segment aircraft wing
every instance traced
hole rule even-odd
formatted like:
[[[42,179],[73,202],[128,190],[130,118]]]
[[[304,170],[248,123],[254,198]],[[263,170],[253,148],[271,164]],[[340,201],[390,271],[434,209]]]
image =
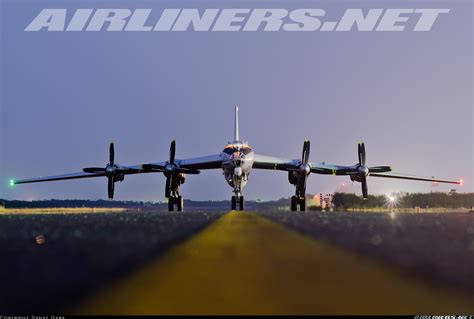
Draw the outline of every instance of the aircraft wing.
[[[44,177],[40,177],[36,178],[19,180],[13,180],[11,183],[15,185],[18,184],[34,183],[39,182],[56,181],[61,180],[76,179],[85,178],[96,177],[105,176],[105,173],[91,173],[79,172],[81,173],[76,173],[60,175]]]
[[[293,160],[275,157],[263,155],[255,154],[254,159],[253,168],[258,169],[262,169],[279,170],[286,171],[298,169],[299,160]]]
[[[195,172],[198,170],[222,168],[222,163],[221,154],[194,158],[186,159],[177,159],[176,162],[180,168],[189,170],[189,174]],[[84,172],[35,178],[30,179],[16,180],[12,181],[12,185],[41,182],[65,180],[86,178],[106,176],[106,175],[102,168],[88,168],[89,172]],[[155,163],[134,165],[130,166],[118,166],[117,170],[121,173],[125,175],[148,173],[163,171],[167,163],[168,162],[157,162]]]
[[[212,155],[208,156],[194,158],[177,160],[179,167],[189,169],[201,170],[210,169],[217,169],[222,168],[222,159],[221,154]]]
[[[370,173],[369,177],[379,177],[386,178],[401,179],[412,180],[425,181],[442,183],[446,183],[462,185],[463,181],[461,180],[457,181],[443,180],[432,178],[427,178],[408,176],[398,175],[386,174]]]
[[[258,169],[266,169],[287,171],[291,171],[298,170],[301,164],[301,160],[294,160],[263,155],[255,154],[253,168]],[[320,174],[333,175],[349,175],[357,173],[357,166],[350,166],[330,165],[322,163],[309,163],[312,173]]]
[[[358,173],[357,166],[348,166],[334,165],[322,163],[309,163],[309,164],[311,168],[311,172],[314,173],[328,175],[349,175]]]
[[[176,159],[175,162],[180,168],[185,169],[196,171],[196,170],[217,169],[222,168],[222,159],[220,154],[215,154],[217,155],[212,155],[200,157],[185,159]],[[143,164],[140,166],[135,166],[132,168],[138,168],[143,170],[152,169],[164,170],[168,162],[157,162],[155,163]]]

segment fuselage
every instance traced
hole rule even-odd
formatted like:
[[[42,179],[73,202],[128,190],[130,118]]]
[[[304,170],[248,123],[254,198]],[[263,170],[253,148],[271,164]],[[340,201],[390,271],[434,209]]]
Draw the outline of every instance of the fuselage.
[[[254,153],[251,147],[246,143],[239,141],[232,141],[234,142],[229,142],[222,152],[222,166],[225,178],[227,182],[236,192],[240,192],[247,182],[249,174],[252,168],[254,160]]]

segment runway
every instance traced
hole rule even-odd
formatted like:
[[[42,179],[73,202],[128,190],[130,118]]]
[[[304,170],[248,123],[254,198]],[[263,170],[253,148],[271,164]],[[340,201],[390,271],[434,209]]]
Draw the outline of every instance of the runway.
[[[409,217],[401,217],[395,222],[386,215],[343,213],[286,213],[268,212],[259,214],[233,211],[226,214],[215,213],[155,214],[109,214],[110,222],[119,217],[129,220],[118,225],[131,232],[116,246],[109,244],[101,261],[108,261],[107,255],[128,245],[140,250],[141,254],[122,252],[121,259],[115,259],[111,264],[123,262],[139,255],[143,256],[120,272],[112,266],[107,269],[115,274],[107,276],[104,270],[91,272],[101,285],[86,285],[87,294],[73,296],[63,305],[51,305],[68,313],[89,314],[359,314],[449,314],[474,313],[473,296],[468,285],[460,285],[441,276],[420,276],[421,268],[412,267],[395,262],[397,255],[406,260],[416,258],[409,254],[402,254],[393,242],[399,242],[401,238],[419,240],[404,226],[407,222],[418,233],[426,227],[430,228],[430,223],[417,223]],[[472,252],[466,245],[464,255],[456,253],[450,245],[461,246],[472,239],[473,215],[455,215],[417,217],[435,222],[459,223],[457,234],[443,240],[449,245],[438,249],[440,255],[450,257],[449,252],[458,257],[458,263],[472,268]],[[154,228],[157,234],[165,232],[169,238],[166,243],[160,239],[161,235],[155,235],[155,243],[146,243]],[[375,252],[382,246],[395,256],[392,261]],[[419,245],[414,244],[413,252],[429,249],[422,240]],[[147,249],[128,241],[138,239]],[[473,285],[473,278],[471,274],[464,280]],[[174,239],[172,234],[179,229],[182,234]],[[153,249],[157,242],[161,242],[161,249]],[[367,237],[372,246],[363,246]],[[389,227],[400,230],[388,234]],[[64,269],[65,274],[70,276],[75,273]],[[143,236],[136,236],[143,227]],[[430,260],[422,256],[421,261]]]

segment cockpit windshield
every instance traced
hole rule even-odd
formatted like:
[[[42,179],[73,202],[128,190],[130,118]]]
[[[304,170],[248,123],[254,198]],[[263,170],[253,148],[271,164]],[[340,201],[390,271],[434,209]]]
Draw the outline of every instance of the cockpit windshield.
[[[245,155],[246,155],[252,152],[252,150],[248,145],[244,144],[228,144],[224,150],[223,152],[229,155],[230,155],[238,151]]]

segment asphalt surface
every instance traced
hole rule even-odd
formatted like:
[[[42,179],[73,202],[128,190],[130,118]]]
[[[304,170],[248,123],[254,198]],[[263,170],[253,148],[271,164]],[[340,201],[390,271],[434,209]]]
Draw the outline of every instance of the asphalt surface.
[[[262,215],[312,237],[355,252],[364,256],[369,256],[383,262],[387,265],[410,273],[424,281],[442,288],[451,288],[458,291],[463,291],[474,296],[474,213],[423,213],[419,214],[407,213],[390,214],[386,213],[307,212],[302,213],[286,212],[274,212],[272,213],[262,213]]]
[[[302,264],[309,259],[307,273],[314,277],[318,261],[332,254],[331,247],[339,247],[383,264],[388,269],[400,270],[437,287],[435,291],[447,290],[474,297],[474,213],[422,214],[350,213],[333,212],[329,213],[259,212],[261,216],[284,226],[319,242],[332,245],[324,248],[325,253],[314,255],[320,249],[300,238],[288,243],[282,236],[294,236],[249,218],[242,224],[235,224],[239,215],[221,222],[219,227],[204,234],[199,231],[205,229],[225,213],[196,212],[188,213],[158,213],[128,212],[121,213],[0,215],[0,314],[37,313],[65,313],[80,301],[114,282],[127,278],[148,265],[161,260],[178,245],[191,241],[187,247],[188,254],[173,252],[164,264],[177,268],[158,266],[150,270],[143,280],[154,277],[156,269],[161,269],[155,287],[171,274],[179,281],[190,267],[185,261],[199,246],[202,252],[209,251],[209,258],[217,269],[233,269],[231,279],[244,269],[248,272],[253,269],[251,282],[257,283],[259,278],[269,275],[267,270],[274,264],[286,264],[287,268],[280,269],[275,274],[274,282],[289,274],[287,284],[291,287],[291,276],[297,276],[299,266],[286,260],[292,256]],[[338,270],[342,277],[356,267],[353,262],[347,262]],[[290,292],[274,290],[282,307]],[[228,287],[224,274],[215,280],[223,290]],[[254,294],[267,283],[263,280],[260,286],[249,284],[246,289],[255,288]],[[334,265],[336,260],[353,260],[347,256],[333,257]],[[313,285],[307,289],[313,294],[321,293]],[[201,278],[201,274],[190,272],[191,279]],[[300,241],[306,248],[297,255]],[[206,285],[197,280],[196,290]],[[293,296],[298,293],[300,286],[294,286]],[[178,305],[186,304],[188,300],[180,299]],[[367,266],[362,272],[369,272],[372,266]],[[325,278],[321,268],[317,276]],[[331,287],[333,281],[326,280],[327,287]],[[200,264],[204,259],[190,259]],[[170,282],[168,287],[175,287],[176,283]],[[298,277],[299,282],[304,283],[305,279]],[[336,255],[344,253],[334,249]],[[212,255],[222,249],[222,254]],[[184,285],[178,292],[186,291]],[[200,269],[207,269],[205,262]],[[236,300],[230,294],[228,300]],[[219,248],[220,243],[228,246]],[[209,278],[216,274],[211,272]]]
[[[106,284],[125,275],[158,256],[169,247],[195,233],[217,219],[222,213],[143,213],[132,212],[124,213],[5,215],[0,215],[0,314],[39,313],[61,313],[67,310],[71,304]]]
[[[232,211],[198,233],[132,273],[93,293],[71,310],[71,314],[168,314],[175,315],[266,314],[474,314],[473,298],[459,292],[436,288],[420,280],[374,260],[310,237],[254,213]]]

